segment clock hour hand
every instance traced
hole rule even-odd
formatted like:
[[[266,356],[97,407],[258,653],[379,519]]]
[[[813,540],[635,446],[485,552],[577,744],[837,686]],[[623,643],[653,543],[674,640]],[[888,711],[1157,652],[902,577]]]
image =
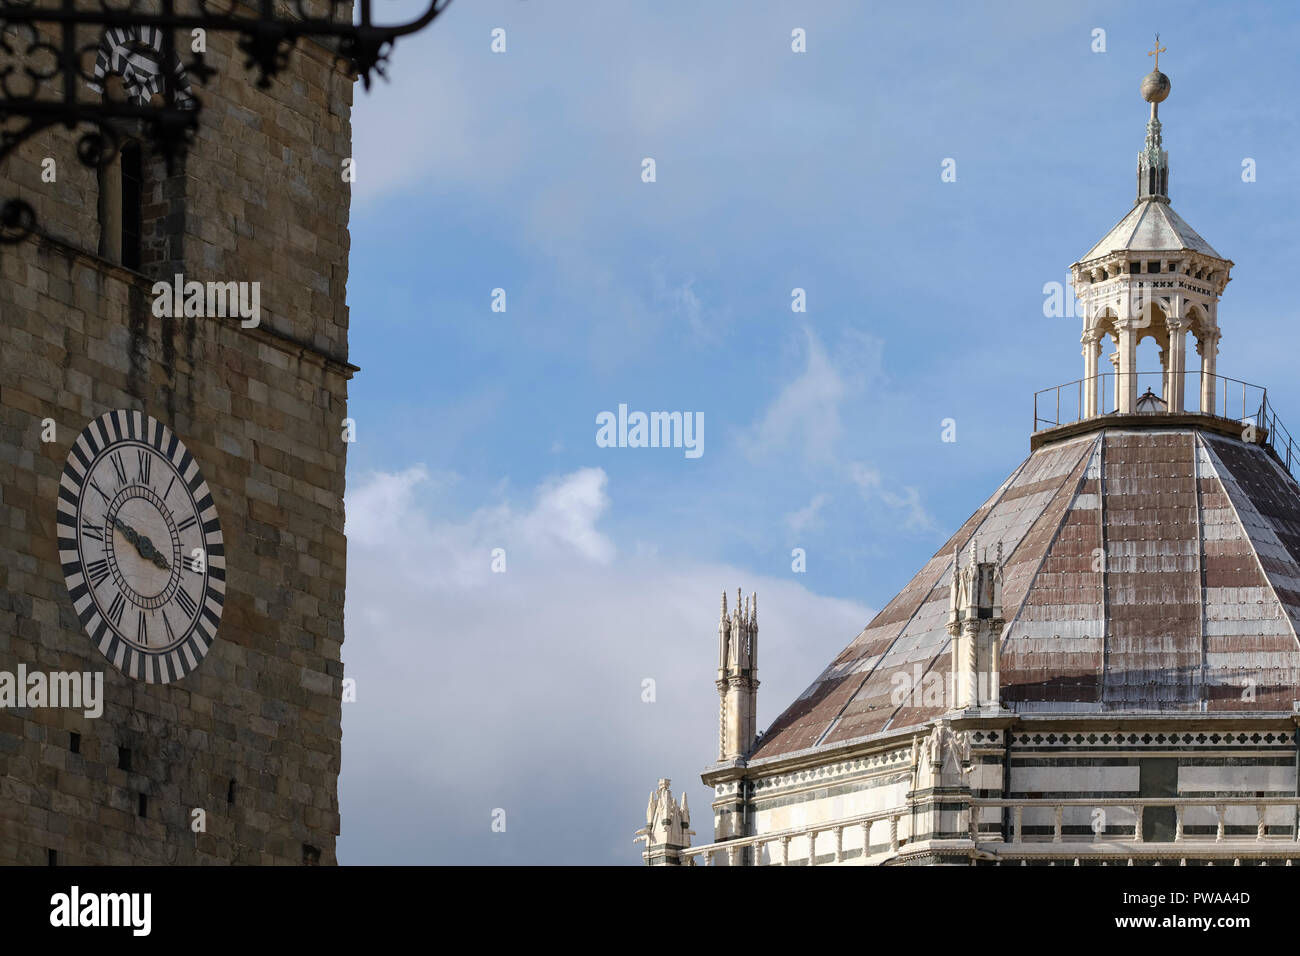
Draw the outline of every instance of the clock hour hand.
[[[150,561],[160,568],[170,571],[170,566],[163,556],[155,547],[147,536],[141,535],[128,525],[119,516],[114,515],[112,519],[113,526],[120,531],[146,561]]]

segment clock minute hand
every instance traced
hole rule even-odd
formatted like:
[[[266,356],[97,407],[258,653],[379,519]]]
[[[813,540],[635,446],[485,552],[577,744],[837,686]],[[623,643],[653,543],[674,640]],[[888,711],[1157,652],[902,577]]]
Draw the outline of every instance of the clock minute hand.
[[[141,535],[123,521],[120,517],[115,515],[112,520],[113,525],[122,533],[144,559],[165,570],[170,570],[170,566],[166,561],[164,557],[155,547],[147,536]]]

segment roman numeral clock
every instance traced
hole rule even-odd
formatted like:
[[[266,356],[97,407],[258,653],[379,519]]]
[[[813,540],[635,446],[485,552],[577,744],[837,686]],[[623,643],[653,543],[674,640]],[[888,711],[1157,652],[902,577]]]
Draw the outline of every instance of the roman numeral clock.
[[[73,606],[88,637],[111,663],[130,677],[150,683],[166,683],[180,679],[198,667],[215,638],[225,599],[225,554],[219,518],[211,494],[195,459],[171,429],[139,411],[109,411],[86,426],[73,444],[61,478],[57,510],[59,558]]]

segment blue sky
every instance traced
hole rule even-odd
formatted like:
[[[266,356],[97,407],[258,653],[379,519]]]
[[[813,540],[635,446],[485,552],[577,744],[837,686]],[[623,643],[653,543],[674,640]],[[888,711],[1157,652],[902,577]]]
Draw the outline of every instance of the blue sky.
[[[1290,371],[1297,202],[1297,14],[1285,4],[934,4],[647,2],[541,4],[516,0],[458,0],[427,30],[396,45],[388,83],[357,97],[350,271],[352,410],[361,436],[349,454],[349,590],[344,658],[360,699],[345,706],[340,859],[346,862],[637,862],[631,837],[659,775],[689,789],[701,842],[712,833],[699,773],[716,748],[715,643],[718,592],[757,588],[763,597],[760,726],[771,722],[1028,453],[1033,391],[1081,376],[1078,320],[1043,317],[1044,290],[1131,208],[1147,110],[1137,91],[1157,29],[1173,91],[1162,110],[1174,208],[1236,267],[1220,311],[1219,373],[1265,385],[1285,420],[1300,423],[1300,391]],[[703,413],[704,451],[596,447],[596,415],[619,407]],[[507,551],[507,573],[490,572],[492,547]],[[791,572],[793,547],[806,549],[807,573]],[[806,289],[807,312],[791,312],[792,288]],[[806,30],[807,53],[791,52],[793,28]],[[491,311],[493,288],[505,288],[507,312]],[[495,27],[506,30],[506,53],[489,49]],[[643,158],[655,158],[656,182],[641,181]],[[943,419],[955,419],[957,441],[941,442]],[[1257,181],[1241,181],[1244,158],[1256,160]],[[506,832],[489,828],[494,809],[506,810]],[[956,182],[940,181],[946,158],[956,160]],[[1106,52],[1092,52],[1094,28],[1105,29]],[[656,680],[656,701],[642,701],[643,679]]]

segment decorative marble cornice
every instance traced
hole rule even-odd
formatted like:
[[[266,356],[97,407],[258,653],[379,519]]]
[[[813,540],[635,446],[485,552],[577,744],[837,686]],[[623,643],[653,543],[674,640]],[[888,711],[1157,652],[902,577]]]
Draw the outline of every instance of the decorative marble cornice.
[[[815,787],[892,772],[912,769],[910,742],[908,746],[833,762],[819,767],[806,768],[751,780],[753,799],[759,799],[788,794]],[[714,792],[720,798],[738,793],[739,780],[718,785]]]
[[[1292,734],[1286,731],[1268,731],[1212,732],[1203,731],[1191,732],[1112,732],[1108,731],[1070,732],[1043,731],[1014,733],[1012,740],[1013,748],[1086,750],[1103,749],[1176,749],[1183,751],[1201,749],[1246,748],[1251,749],[1272,748],[1287,752],[1294,749]]]

